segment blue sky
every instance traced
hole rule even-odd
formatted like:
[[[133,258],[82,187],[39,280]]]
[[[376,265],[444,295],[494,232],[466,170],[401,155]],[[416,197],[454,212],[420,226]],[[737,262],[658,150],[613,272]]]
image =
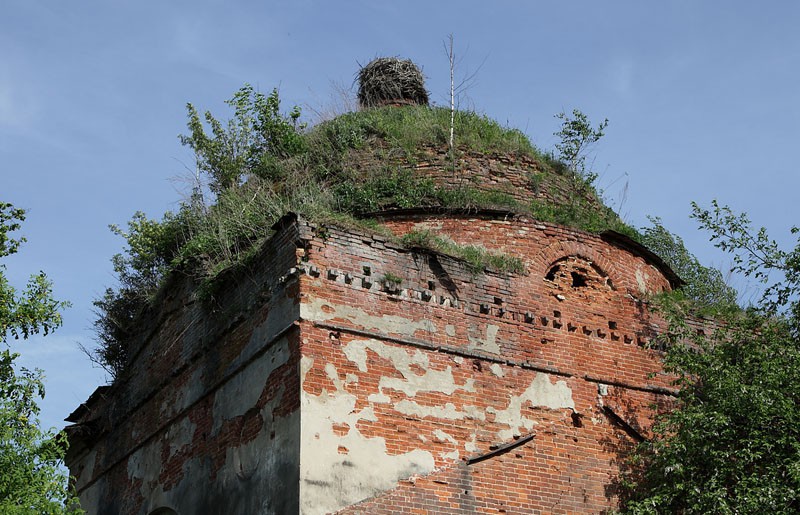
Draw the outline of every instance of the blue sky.
[[[511,2],[245,1],[162,0],[158,2],[6,0],[0,6],[0,199],[29,210],[23,232],[29,241],[18,255],[6,260],[10,277],[20,288],[29,274],[44,269],[54,282],[57,296],[72,302],[63,327],[51,336],[13,344],[27,366],[43,368],[48,380],[42,421],[54,427],[106,379],[102,371],[93,368],[76,344],[94,345],[92,300],[115,283],[109,259],[124,243],[107,229],[109,223],[123,224],[139,209],[154,219],[177,206],[194,166],[192,153],[180,145],[177,135],[185,132],[186,103],[226,116],[223,102],[246,82],[266,92],[278,86],[285,108],[300,104],[308,118],[342,103],[338,91],[351,86],[359,65],[379,55],[409,57],[422,67],[433,102],[447,104],[449,71],[443,43],[453,33],[460,77],[477,74],[460,103],[527,133],[539,148],[553,148],[558,122],[552,115],[578,107],[596,121],[611,120],[593,162],[610,202],[630,224],[645,225],[647,215],[660,216],[705,263],[726,267],[729,259],[715,251],[688,216],[692,199],[706,206],[714,198],[745,212],[788,246],[790,225],[797,224],[796,203],[800,177],[796,172],[800,111],[800,3],[785,1],[765,3],[734,1]]]

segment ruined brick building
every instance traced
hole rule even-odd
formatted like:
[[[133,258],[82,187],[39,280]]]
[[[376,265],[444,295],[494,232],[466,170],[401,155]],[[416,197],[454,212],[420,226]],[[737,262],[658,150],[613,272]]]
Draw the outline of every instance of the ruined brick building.
[[[89,513],[127,514],[522,513],[598,513],[617,505],[612,483],[618,472],[620,450],[646,435],[653,407],[671,402],[670,378],[661,373],[661,352],[648,344],[662,322],[647,308],[647,295],[676,287],[681,281],[656,255],[619,233],[592,234],[500,210],[408,209],[373,214],[382,226],[398,236],[421,229],[445,235],[456,244],[475,245],[521,258],[524,272],[477,271],[460,259],[440,252],[398,244],[396,237],[315,223],[289,212],[278,223],[250,269],[229,272],[212,308],[197,299],[190,279],[172,276],[141,325],[128,371],[111,386],[101,387],[70,416],[68,464],[83,506]],[[478,188],[501,187],[521,198],[548,195],[558,200],[564,193],[530,184],[538,163],[516,156],[465,153],[460,166]],[[442,149],[427,149],[413,169],[444,184],[451,179]]]

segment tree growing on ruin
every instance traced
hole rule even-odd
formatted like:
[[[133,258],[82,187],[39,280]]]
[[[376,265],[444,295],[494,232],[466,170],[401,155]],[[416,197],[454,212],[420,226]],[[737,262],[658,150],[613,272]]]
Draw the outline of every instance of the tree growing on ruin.
[[[0,264],[0,336],[4,347],[0,353],[0,513],[40,513],[45,514],[78,513],[77,502],[70,493],[67,476],[61,467],[67,441],[63,434],[40,429],[38,418],[40,410],[36,402],[45,396],[41,370],[30,371],[15,364],[18,355],[8,348],[8,339],[25,339],[34,334],[47,334],[61,325],[60,310],[67,305],[53,298],[51,283],[43,272],[31,276],[25,290],[20,292],[10,284],[5,274],[5,264]],[[11,233],[19,229],[25,217],[24,211],[6,203],[0,202],[0,259],[17,252],[25,238],[13,238]]]
[[[686,247],[681,237],[669,231],[659,217],[649,217],[651,225],[640,228],[640,242],[666,262],[670,267],[685,283],[682,287],[673,293],[673,301],[687,301],[693,314],[699,315],[716,316],[722,313],[738,312],[737,291],[725,281],[725,277],[719,269],[704,266]]]
[[[559,138],[559,142],[555,144],[558,159],[566,165],[569,170],[575,174],[576,178],[584,180],[586,184],[591,185],[597,179],[597,175],[586,162],[588,152],[604,135],[604,131],[608,125],[608,119],[604,119],[596,128],[592,127],[587,115],[575,108],[571,115],[562,112],[554,116],[562,122],[561,128],[553,134]]]
[[[718,327],[707,335],[698,334],[685,324],[686,314],[679,303],[665,303],[664,310],[670,323],[667,339],[666,370],[675,374],[680,391],[676,409],[661,416],[654,427],[654,437],[638,447],[622,477],[625,494],[622,507],[625,513],[795,513],[800,510],[800,298],[800,240],[793,250],[784,250],[761,229],[755,231],[746,215],[738,214],[714,202],[710,210],[694,206],[693,216],[720,249],[732,253],[735,271],[763,282],[765,289],[759,305],[723,316]]]

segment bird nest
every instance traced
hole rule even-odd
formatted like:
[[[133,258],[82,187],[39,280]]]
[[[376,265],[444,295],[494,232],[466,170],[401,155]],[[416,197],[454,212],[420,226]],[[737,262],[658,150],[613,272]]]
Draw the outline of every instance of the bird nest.
[[[404,60],[394,57],[384,57],[375,59],[359,70],[357,78],[359,83],[358,94],[358,99],[362,108],[374,107],[390,104],[408,104],[427,105],[429,101],[428,94],[424,86],[424,78],[419,68],[410,60]]]

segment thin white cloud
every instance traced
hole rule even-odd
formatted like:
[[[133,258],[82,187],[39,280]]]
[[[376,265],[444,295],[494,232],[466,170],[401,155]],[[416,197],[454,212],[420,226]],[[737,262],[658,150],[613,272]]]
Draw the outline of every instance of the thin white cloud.
[[[48,364],[57,364],[59,359],[82,355],[77,342],[84,338],[86,334],[73,334],[63,335],[55,333],[44,337],[37,335],[25,341],[11,341],[11,350],[20,354],[19,363],[29,369],[37,368],[44,368]]]
[[[629,96],[633,91],[635,64],[631,58],[619,56],[613,59],[608,67],[607,78],[609,87],[617,94],[621,96]]]
[[[40,110],[40,104],[31,92],[31,88],[25,86],[24,81],[21,77],[20,70],[11,69],[6,63],[0,71],[0,127],[17,131],[27,131],[33,126],[39,117]]]

